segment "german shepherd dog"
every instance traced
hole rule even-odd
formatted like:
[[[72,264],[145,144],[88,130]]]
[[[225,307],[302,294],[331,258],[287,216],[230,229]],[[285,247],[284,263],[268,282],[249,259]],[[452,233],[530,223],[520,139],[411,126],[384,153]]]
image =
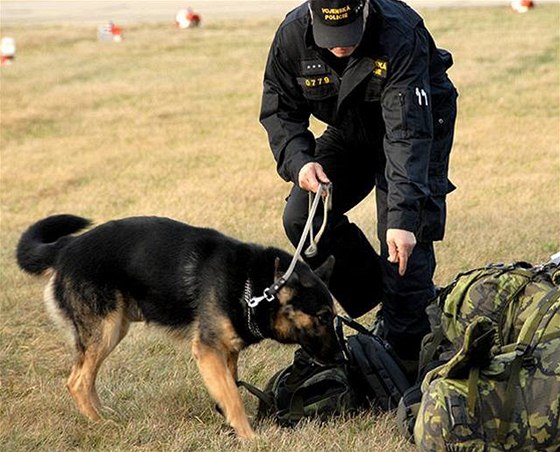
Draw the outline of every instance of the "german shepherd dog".
[[[72,332],[76,354],[67,387],[80,412],[92,420],[100,419],[101,404],[95,388],[95,379],[102,362],[125,336],[131,322],[144,321],[161,326],[177,337],[192,339],[192,351],[206,387],[238,437],[249,439],[255,436],[247,418],[236,384],[238,355],[242,349],[267,337],[282,343],[297,343],[323,363],[333,361],[340,353],[333,325],[335,310],[332,297],[326,285],[334,264],[332,256],[314,272],[304,262],[298,262],[293,273],[271,301],[265,300],[252,309],[246,301],[251,297],[260,295],[279,278],[289,265],[292,257],[280,249],[241,242],[210,229],[194,227],[171,219],[158,217],[131,217],[102,224],[80,235],[71,235],[91,225],[89,220],[71,215],[54,215],[33,224],[21,236],[17,249],[17,262],[28,273],[51,277],[43,293],[47,307],[61,325]]]

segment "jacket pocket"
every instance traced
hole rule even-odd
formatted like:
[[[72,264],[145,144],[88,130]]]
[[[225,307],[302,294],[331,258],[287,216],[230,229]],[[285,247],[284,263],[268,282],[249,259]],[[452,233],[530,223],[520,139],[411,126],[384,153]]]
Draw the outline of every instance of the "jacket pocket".
[[[443,239],[446,220],[446,196],[456,188],[448,178],[449,162],[453,140],[456,111],[454,100],[447,103],[446,109],[434,108],[434,137],[432,141],[428,174],[428,183],[431,195],[426,199],[422,208],[420,225],[418,236],[420,241],[434,241]]]
[[[432,91],[433,138],[430,153],[429,176],[430,189],[433,195],[444,195],[454,190],[455,186],[448,180],[448,174],[450,155],[454,137],[454,131],[457,112],[457,92],[446,77],[438,82],[440,83],[434,83]]]
[[[388,136],[395,139],[428,138],[432,138],[432,118],[429,106],[429,94],[421,88],[417,87],[410,87],[400,91],[394,91],[383,98],[383,113]]]
[[[458,93],[454,90],[443,93],[434,93],[432,96],[433,108],[432,106],[433,126],[433,144],[431,154],[431,161],[436,163],[439,162],[444,162],[449,159],[449,153],[451,149],[457,112],[456,101]]]

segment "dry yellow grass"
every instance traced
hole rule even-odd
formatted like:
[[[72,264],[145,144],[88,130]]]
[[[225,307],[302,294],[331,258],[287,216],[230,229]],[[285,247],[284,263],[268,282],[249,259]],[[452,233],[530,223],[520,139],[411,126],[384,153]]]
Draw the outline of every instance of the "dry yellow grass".
[[[280,430],[269,424],[259,427],[260,438],[253,446],[238,445],[216,415],[185,346],[176,346],[149,328],[137,326],[104,365],[99,378],[100,395],[110,409],[107,422],[92,424],[79,417],[63,386],[71,363],[67,347],[44,311],[41,301],[43,283],[22,274],[14,265],[14,248],[19,235],[28,224],[49,214],[67,212],[89,217],[98,222],[131,215],[156,214],[216,228],[237,238],[289,248],[281,227],[282,200],[289,188],[276,175],[264,132],[258,123],[262,69],[276,24],[267,20],[254,20],[239,24],[226,22],[186,31],[155,25],[127,27],[123,44],[98,44],[93,29],[63,27],[19,28],[3,27],[3,34],[16,37],[19,55],[15,65],[1,69],[1,139],[0,450],[217,450],[292,451],[413,450],[396,432],[393,417],[366,415],[321,426],[310,422],[295,430]],[[437,245],[439,260],[437,282],[443,284],[462,269],[497,261],[527,260],[541,263],[559,248],[559,113],[558,6],[539,7],[527,15],[515,15],[504,9],[425,11],[426,21],[440,45],[453,51],[456,63],[451,73],[461,93],[459,120],[452,164],[452,179],[459,188],[450,198],[447,240]],[[264,342],[241,357],[241,377],[260,385],[291,360],[292,348]],[[374,240],[374,210],[371,198],[351,214]],[[257,405],[249,396],[244,396],[252,413]]]

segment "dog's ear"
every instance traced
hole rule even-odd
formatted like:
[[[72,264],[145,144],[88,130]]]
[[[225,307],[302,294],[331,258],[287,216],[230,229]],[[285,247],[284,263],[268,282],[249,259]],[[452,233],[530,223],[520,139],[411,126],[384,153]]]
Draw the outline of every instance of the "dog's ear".
[[[334,268],[335,260],[334,256],[330,255],[321,266],[314,270],[314,273],[326,284],[328,284]]]
[[[280,271],[280,258],[278,257],[275,258],[274,267],[274,281],[276,281],[282,277],[283,276],[283,272]]]
[[[278,281],[280,278],[284,276],[285,272],[280,270],[280,258],[276,256],[275,260],[274,279],[274,281]],[[290,277],[291,282],[292,281],[298,281],[298,275],[294,272],[293,272]]]

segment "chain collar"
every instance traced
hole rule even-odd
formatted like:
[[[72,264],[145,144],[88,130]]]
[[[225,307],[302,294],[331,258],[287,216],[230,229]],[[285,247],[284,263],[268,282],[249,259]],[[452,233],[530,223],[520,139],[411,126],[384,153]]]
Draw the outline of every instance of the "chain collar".
[[[255,314],[254,310],[257,307],[252,307],[250,303],[252,296],[252,285],[250,279],[248,278],[245,283],[242,303],[247,305],[247,325],[250,332],[255,338],[260,339],[264,339],[264,336],[260,330],[257,323],[253,319]]]

